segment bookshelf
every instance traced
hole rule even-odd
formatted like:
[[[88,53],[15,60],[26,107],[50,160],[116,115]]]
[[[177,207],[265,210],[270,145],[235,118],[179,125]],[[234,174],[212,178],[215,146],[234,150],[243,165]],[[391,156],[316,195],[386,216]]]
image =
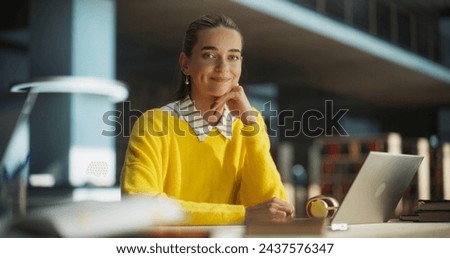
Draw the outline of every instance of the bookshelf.
[[[437,148],[432,150],[432,157],[430,164],[431,169],[430,178],[430,194],[432,200],[450,200],[450,143],[444,143]]]
[[[444,143],[439,151],[439,156],[438,163],[441,168],[440,175],[437,171],[435,177],[436,178],[438,179],[436,180],[442,182],[442,199],[446,200],[450,200],[450,143]]]
[[[406,190],[401,201],[400,202],[397,213],[401,212],[406,213],[410,213],[412,214],[417,207],[417,203],[419,199],[424,200],[431,200],[431,188],[430,183],[431,167],[430,160],[434,157],[428,140],[425,138],[403,138],[402,141],[402,154],[411,154],[423,156],[424,158],[417,172],[410,185]]]
[[[322,137],[315,139],[309,151],[309,179],[308,196],[312,197],[320,194],[332,196],[342,203],[343,198],[347,192],[358,172],[362,164],[370,151],[395,152],[400,153],[400,148],[401,140],[399,135],[394,133],[372,136],[333,137]]]
[[[396,210],[396,215],[411,212],[416,208],[418,199],[427,199],[438,198],[438,192],[431,190],[443,181],[444,176],[440,177],[439,170],[443,176],[445,166],[447,166],[448,179],[448,187],[450,189],[450,160],[447,165],[443,162],[436,159],[436,152],[444,161],[445,151],[448,150],[448,156],[450,156],[450,145],[440,148],[443,150],[437,152],[431,148],[426,138],[402,138],[400,134],[396,133],[384,133],[384,134],[364,136],[334,137],[322,137],[315,139],[309,151],[309,175],[308,198],[321,194],[334,197],[341,202],[348,191],[363,163],[370,151],[378,151],[391,153],[416,154],[424,156],[424,160],[419,168],[415,177],[406,191]],[[450,190],[448,192],[448,198],[450,198]],[[435,167],[441,168],[436,170]]]

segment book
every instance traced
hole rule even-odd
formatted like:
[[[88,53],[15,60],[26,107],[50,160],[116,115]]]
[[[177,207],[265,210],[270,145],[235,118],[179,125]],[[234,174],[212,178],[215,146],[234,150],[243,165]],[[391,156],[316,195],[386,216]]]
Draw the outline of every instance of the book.
[[[172,199],[163,197],[153,196],[124,196],[121,201],[109,202],[87,201],[69,203],[40,208],[31,211],[27,216],[17,219],[11,223],[10,230],[14,230],[26,233],[33,236],[52,237],[112,237],[132,235],[150,229],[155,226],[160,225],[168,225],[183,222],[186,215],[179,203]]]
[[[417,211],[449,211],[450,213],[450,200],[419,200],[418,203],[417,207]]]
[[[414,214],[400,216],[400,219],[403,220],[419,222],[450,222],[450,200],[419,200]]]
[[[419,222],[450,222],[450,210],[448,211],[421,211],[417,212]]]

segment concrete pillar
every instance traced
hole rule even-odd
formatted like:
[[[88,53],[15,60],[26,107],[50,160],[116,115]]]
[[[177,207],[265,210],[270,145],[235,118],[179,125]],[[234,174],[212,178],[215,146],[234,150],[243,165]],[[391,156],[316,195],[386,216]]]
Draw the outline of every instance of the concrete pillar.
[[[107,97],[93,94],[49,93],[44,93],[39,96],[31,117],[31,165],[30,170],[32,174],[50,174],[54,176],[56,185],[63,185],[70,184],[79,186],[89,184],[112,185],[115,179],[115,169],[114,138],[102,136],[102,116],[106,111],[114,109],[114,105]],[[32,80],[48,76],[85,76],[115,79],[115,0],[30,0],[30,72]],[[111,156],[107,175],[89,174],[85,167],[80,169],[80,164],[92,164],[96,162],[97,156]]]

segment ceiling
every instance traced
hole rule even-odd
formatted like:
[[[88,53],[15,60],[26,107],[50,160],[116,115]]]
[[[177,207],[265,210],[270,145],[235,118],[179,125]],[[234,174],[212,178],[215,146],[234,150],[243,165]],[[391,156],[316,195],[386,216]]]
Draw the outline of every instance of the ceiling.
[[[450,101],[450,88],[449,84],[346,45],[231,1],[223,0],[117,0],[118,70],[126,77],[134,77],[145,85],[150,79],[173,84],[173,78],[177,73],[177,61],[185,28],[193,20],[204,13],[225,13],[237,22],[245,38],[243,83],[276,83],[282,87],[289,87],[289,93],[301,94],[306,87],[361,100],[367,103],[383,106],[431,106],[448,105]],[[450,0],[391,0],[407,9],[432,16],[450,15]],[[14,1],[12,7],[2,8],[1,30],[21,29],[27,24],[28,0]],[[22,50],[26,49],[26,45],[2,40],[0,46]]]
[[[244,55],[246,71],[245,80],[250,83],[260,83],[273,82],[282,86],[298,86],[300,95],[303,84],[328,92],[356,98],[373,104],[395,106],[406,106],[440,105],[450,103],[450,85],[424,74],[406,68],[327,38],[230,1],[216,0],[187,0],[183,1],[173,0],[117,0],[117,27],[119,40],[132,42],[144,48],[157,49],[151,58],[136,60],[146,67],[160,67],[169,66],[173,71],[181,45],[184,30],[191,21],[205,13],[224,13],[233,18],[240,27],[245,39]],[[440,13],[450,7],[450,1],[441,0],[425,1],[399,1],[407,3],[409,8],[426,6],[427,12]],[[127,51],[123,51],[121,55],[126,60]]]
[[[450,1],[446,0],[387,0],[398,4],[399,5],[409,9],[416,12],[420,13],[420,12],[429,14],[430,15],[449,15],[450,13]]]

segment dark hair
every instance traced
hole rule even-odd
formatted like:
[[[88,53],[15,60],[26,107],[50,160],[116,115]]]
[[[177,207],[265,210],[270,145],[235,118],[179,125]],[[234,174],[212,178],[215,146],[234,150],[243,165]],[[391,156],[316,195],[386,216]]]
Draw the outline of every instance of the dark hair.
[[[191,23],[188,27],[185,33],[182,48],[182,50],[189,58],[192,54],[192,50],[197,42],[198,38],[198,32],[202,30],[224,26],[222,27],[233,29],[240,33],[242,39],[242,35],[238,27],[234,21],[230,18],[222,14],[208,14],[202,16]],[[170,101],[182,100],[188,95],[190,94],[191,88],[191,84],[185,84],[185,75],[181,72],[179,87],[172,97],[171,96]]]

